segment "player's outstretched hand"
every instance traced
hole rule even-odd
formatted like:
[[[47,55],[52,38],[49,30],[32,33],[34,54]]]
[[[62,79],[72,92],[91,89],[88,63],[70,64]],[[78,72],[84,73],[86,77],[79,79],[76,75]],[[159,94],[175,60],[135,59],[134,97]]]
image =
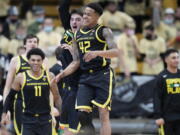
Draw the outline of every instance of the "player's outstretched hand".
[[[90,51],[86,53],[85,54],[83,58],[85,62],[89,62],[90,61],[98,56],[97,51]]]

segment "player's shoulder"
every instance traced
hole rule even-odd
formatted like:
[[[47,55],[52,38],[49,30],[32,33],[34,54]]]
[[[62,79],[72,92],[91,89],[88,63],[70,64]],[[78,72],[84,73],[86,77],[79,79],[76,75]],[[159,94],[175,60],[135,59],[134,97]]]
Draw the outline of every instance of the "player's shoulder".
[[[15,56],[11,59],[10,64],[10,65],[15,66],[16,66],[19,60],[20,56]]]
[[[166,70],[168,69],[165,69],[159,73],[158,76],[159,79],[167,78],[169,74],[170,73]]]
[[[17,60],[21,57],[19,56],[15,56],[10,60],[14,62],[17,61],[19,61]]]

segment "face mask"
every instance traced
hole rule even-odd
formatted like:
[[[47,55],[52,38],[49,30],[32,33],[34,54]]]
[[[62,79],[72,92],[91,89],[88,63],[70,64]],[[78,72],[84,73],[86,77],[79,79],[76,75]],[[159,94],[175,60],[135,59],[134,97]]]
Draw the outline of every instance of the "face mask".
[[[164,23],[167,24],[173,24],[174,19],[164,19]]]
[[[45,26],[44,29],[45,32],[49,32],[53,31],[53,26]]]
[[[16,35],[16,38],[19,40],[23,40],[24,39],[26,35]]]
[[[134,35],[135,31],[134,33],[134,30],[130,29],[127,31],[127,34],[131,36]]]
[[[151,40],[152,39],[152,35],[150,34],[146,34],[145,37],[146,39]]]
[[[11,21],[10,19],[11,23],[16,23],[17,21],[17,19],[11,19]]]
[[[43,23],[44,19],[44,17],[38,17],[40,18],[36,18],[36,22],[41,23]]]

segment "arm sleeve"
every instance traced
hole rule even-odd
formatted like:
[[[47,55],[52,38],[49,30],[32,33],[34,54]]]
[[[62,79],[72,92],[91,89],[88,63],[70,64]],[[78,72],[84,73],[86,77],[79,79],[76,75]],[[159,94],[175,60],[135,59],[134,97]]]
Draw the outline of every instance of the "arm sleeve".
[[[4,114],[5,112],[6,114],[9,109],[10,111],[13,105],[13,103],[15,96],[15,95],[19,92],[13,89],[11,89],[4,103],[3,110]]]
[[[60,0],[59,5],[59,13],[60,19],[62,23],[62,27],[63,26],[65,30],[70,29],[70,15],[69,11],[70,7],[70,4],[72,0],[61,0],[63,1]]]
[[[154,110],[155,118],[162,118],[162,110],[163,96],[163,81],[162,83],[163,79],[162,81],[163,78],[160,76],[158,76],[156,80],[155,86],[154,89]]]

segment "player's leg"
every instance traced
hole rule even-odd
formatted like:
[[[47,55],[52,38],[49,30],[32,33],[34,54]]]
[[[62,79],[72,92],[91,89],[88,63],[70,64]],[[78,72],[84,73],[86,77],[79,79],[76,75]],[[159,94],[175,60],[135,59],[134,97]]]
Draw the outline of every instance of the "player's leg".
[[[164,123],[166,124],[162,125],[164,129],[164,135],[170,135],[175,134],[173,128],[174,130],[173,123],[171,122],[166,122]],[[161,133],[162,133],[162,132],[161,131]]]
[[[111,127],[109,115],[109,110],[108,109],[99,107],[98,109],[99,111],[99,115],[101,124],[100,135],[111,135]]]
[[[110,123],[109,112],[111,108],[110,106],[111,102],[112,93],[113,83],[113,72],[109,69],[107,69],[100,72],[96,75],[97,80],[98,80],[95,86],[96,87],[95,89],[96,93],[95,97],[91,102],[98,107],[99,111],[100,120],[101,124],[100,135],[111,135],[111,127]]]
[[[176,120],[173,124],[174,125],[173,128],[174,126],[175,135],[180,135],[180,127],[179,129],[180,125],[180,120]]]
[[[23,124],[22,127],[22,132],[21,130],[22,134],[23,135],[36,135],[36,133],[32,130],[34,130],[33,126],[27,124]]]
[[[68,102],[67,98],[67,94],[66,97],[64,97],[62,104],[62,110],[60,118],[60,126],[64,127],[64,129],[65,135],[67,134],[69,126],[68,121],[68,106],[67,102]]]
[[[45,124],[44,124],[36,128],[37,130],[37,134],[40,135],[53,135],[52,124],[52,122],[50,122]]]
[[[92,106],[91,101],[93,98],[94,97],[93,88],[90,87],[90,86],[82,84],[80,84],[79,87],[77,94],[77,102],[76,109],[78,109],[78,115],[81,126],[81,132],[82,130],[81,134],[84,135],[95,135],[95,129],[92,123]]]
[[[78,113],[76,109],[75,111],[75,106],[77,91],[76,93],[77,88],[71,88],[71,90],[68,97],[68,122],[69,126],[68,130],[65,131],[65,135],[74,135],[78,133],[80,129],[80,124],[78,116]]]

